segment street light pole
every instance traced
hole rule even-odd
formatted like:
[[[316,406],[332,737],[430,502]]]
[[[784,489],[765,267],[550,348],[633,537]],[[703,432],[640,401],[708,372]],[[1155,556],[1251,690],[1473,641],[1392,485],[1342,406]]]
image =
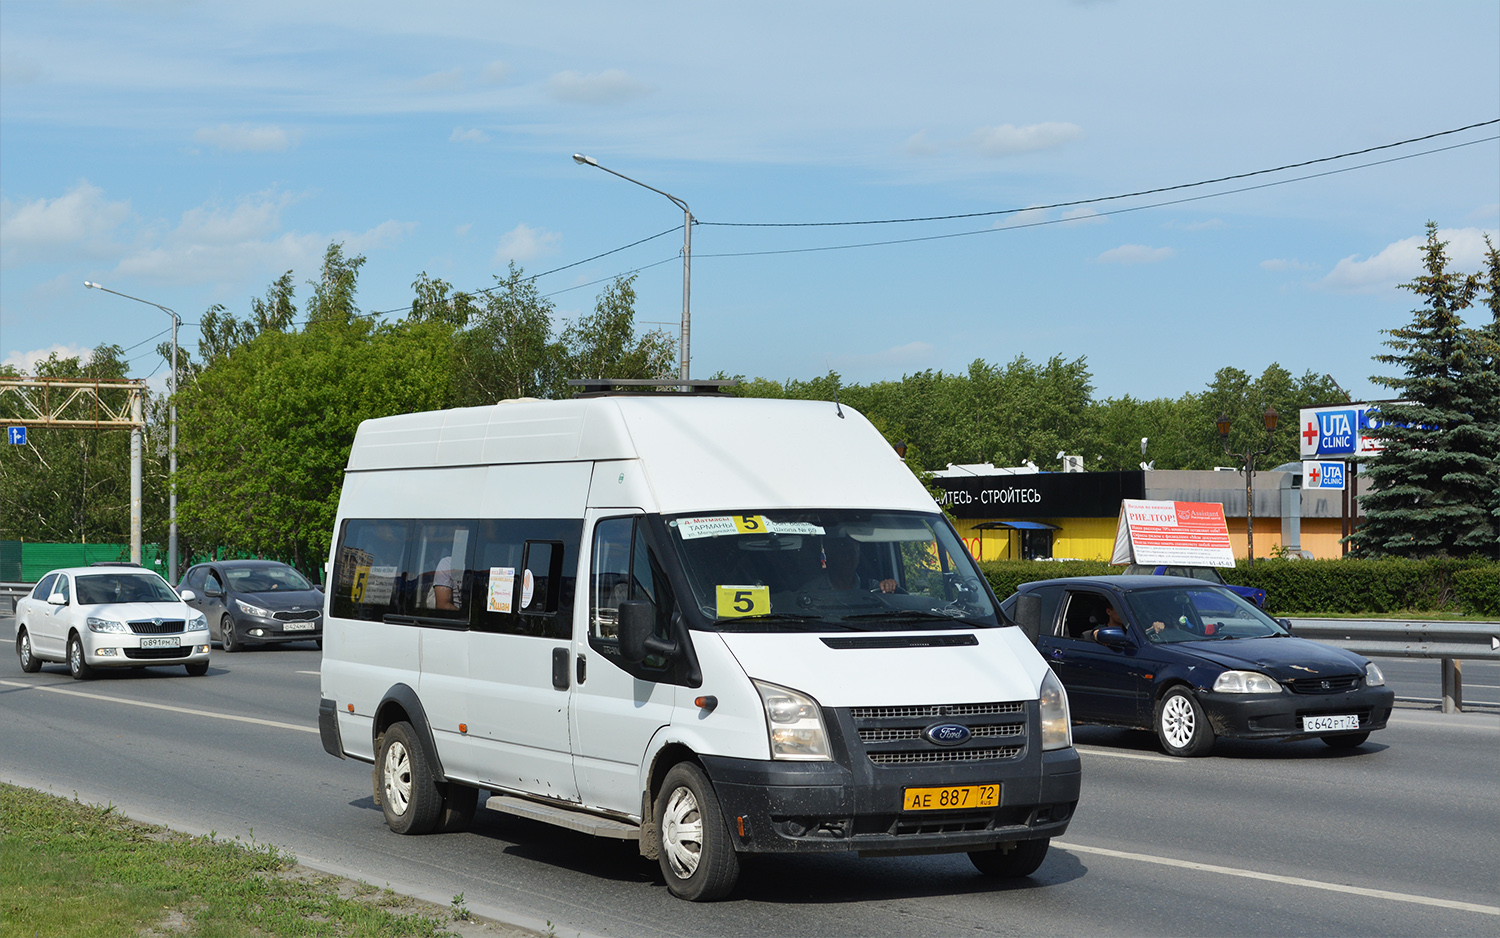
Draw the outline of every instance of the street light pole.
[[[1246,509],[1248,566],[1253,567],[1254,556],[1253,539],[1253,488],[1254,462],[1255,458],[1269,451],[1278,419],[1278,415],[1274,408],[1268,405],[1261,418],[1267,434],[1264,447],[1251,451],[1247,445],[1245,453],[1232,453],[1228,441],[1231,420],[1228,414],[1221,412],[1217,422],[1217,431],[1225,454],[1235,456],[1243,460],[1246,485],[1247,505]]]
[[[651,186],[601,165],[594,158],[580,154],[574,154],[573,159],[576,163],[594,167],[664,196],[684,212],[683,277],[683,309],[681,322],[679,355],[680,359],[679,379],[686,382],[690,375],[690,275],[692,214],[686,202],[664,191]]]
[[[156,307],[172,317],[172,368],[169,384],[169,534],[168,557],[168,582],[175,585],[177,579],[178,545],[176,476],[177,466],[177,420],[175,396],[178,388],[178,329],[181,319],[173,310],[163,305],[112,290],[92,281],[84,281],[85,287],[99,290]]]

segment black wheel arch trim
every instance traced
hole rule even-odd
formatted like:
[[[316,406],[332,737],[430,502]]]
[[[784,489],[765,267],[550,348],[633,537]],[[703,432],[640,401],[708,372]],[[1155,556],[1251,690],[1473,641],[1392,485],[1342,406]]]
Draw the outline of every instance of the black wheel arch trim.
[[[384,728],[397,720],[384,718],[393,706],[405,712],[418,737],[437,782],[446,782],[446,775],[441,762],[429,722],[416,691],[404,683],[398,683],[390,688],[382,698],[375,711],[375,718],[372,725],[372,746],[378,762],[379,756],[378,746],[374,746]]]

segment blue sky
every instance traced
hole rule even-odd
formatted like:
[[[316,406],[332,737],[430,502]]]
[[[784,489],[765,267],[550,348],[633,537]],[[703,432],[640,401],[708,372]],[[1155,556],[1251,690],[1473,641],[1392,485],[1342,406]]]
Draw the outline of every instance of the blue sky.
[[[470,290],[488,286],[511,259],[535,273],[613,249],[682,222],[667,199],[569,159],[575,151],[684,199],[693,207],[692,373],[809,378],[833,369],[861,383],[927,368],[962,370],[971,360],[1086,356],[1101,397],[1159,397],[1201,389],[1219,367],[1328,372],[1356,397],[1371,397],[1381,330],[1405,323],[1414,300],[1394,286],[1413,275],[1425,222],[1438,221],[1461,268],[1478,270],[1483,236],[1500,222],[1500,143],[1493,140],[1345,173],[1169,206],[1147,207],[1166,196],[963,221],[815,229],[743,229],[709,223],[843,221],[1017,209],[1183,183],[1370,147],[1500,117],[1500,7],[1493,3],[1243,3],[649,4],[351,3],[3,2],[0,15],[0,359],[24,366],[48,350],[138,345],[168,324],[159,310],[82,288],[86,279],[175,308],[190,325],[214,302],[242,314],[275,276],[294,269],[301,301],[331,238],[367,256],[357,301],[365,311],[403,308],[420,271]],[[640,266],[638,319],[676,330],[682,291],[679,232],[539,280],[565,319],[590,309],[601,279]],[[1313,169],[1331,169],[1496,136],[1497,125]],[[757,256],[716,256],[962,233],[962,237],[868,248]],[[149,341],[130,352],[138,377],[159,369]]]

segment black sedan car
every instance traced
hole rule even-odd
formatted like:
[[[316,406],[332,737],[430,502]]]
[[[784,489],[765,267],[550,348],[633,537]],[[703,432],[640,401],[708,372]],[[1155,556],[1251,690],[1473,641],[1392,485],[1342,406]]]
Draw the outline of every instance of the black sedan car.
[[[252,644],[310,641],[322,646],[324,594],[295,569],[281,562],[262,560],[228,560],[199,564],[189,569],[180,580],[179,588],[193,591],[194,599],[187,601],[206,616],[213,636],[220,641],[225,652],[237,652]]]
[[[1190,756],[1207,753],[1218,736],[1252,739],[1321,739],[1332,748],[1354,748],[1386,725],[1395,699],[1377,666],[1353,652],[1292,636],[1285,620],[1274,620],[1227,588],[1190,578],[1155,576],[1110,576],[1055,579],[1024,584],[1000,608],[1028,633],[1067,689],[1073,721],[1151,729],[1169,755]]]

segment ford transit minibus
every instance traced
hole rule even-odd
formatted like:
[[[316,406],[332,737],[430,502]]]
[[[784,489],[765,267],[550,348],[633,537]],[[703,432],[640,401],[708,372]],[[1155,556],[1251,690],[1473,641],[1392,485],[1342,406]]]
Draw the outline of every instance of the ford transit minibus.
[[[1040,866],[1051,838],[1065,832],[1081,787],[1065,692],[1028,637],[998,614],[994,595],[932,497],[866,418],[836,403],[742,399],[716,393],[598,392],[568,400],[526,401],[365,421],[352,447],[337,515],[325,614],[320,725],[324,747],[333,755],[372,763],[376,798],[392,831],[415,834],[463,828],[486,791],[484,806],[600,837],[638,841],[641,854],[657,861],[670,892],[693,901],[724,897],[736,884],[740,854],[850,851],[870,857],[966,851],[982,874],[1023,877]]]

